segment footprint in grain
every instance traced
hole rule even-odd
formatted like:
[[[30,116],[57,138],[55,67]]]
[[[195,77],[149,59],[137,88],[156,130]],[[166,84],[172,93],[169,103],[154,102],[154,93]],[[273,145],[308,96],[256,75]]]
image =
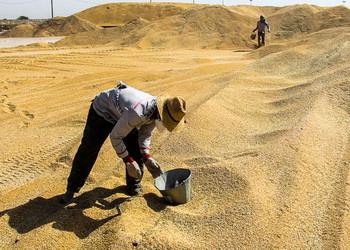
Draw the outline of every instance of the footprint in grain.
[[[5,93],[4,95],[1,95],[0,98],[0,103],[5,103],[5,102],[8,97]]]
[[[34,114],[33,114],[28,111],[24,110],[23,112],[22,110],[22,116],[23,114],[24,118],[28,119],[32,120],[30,119],[34,119]]]
[[[5,105],[4,101],[2,104],[1,102],[2,110],[6,113],[14,113],[16,110],[16,105],[15,105],[11,103],[6,103]]]
[[[11,103],[7,103],[7,105],[8,109],[12,112],[15,112],[16,108],[16,105],[15,105]]]

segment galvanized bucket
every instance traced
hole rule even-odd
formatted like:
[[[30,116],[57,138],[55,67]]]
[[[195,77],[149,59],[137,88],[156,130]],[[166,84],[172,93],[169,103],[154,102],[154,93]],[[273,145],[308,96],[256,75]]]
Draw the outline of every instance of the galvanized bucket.
[[[187,169],[177,168],[179,169],[175,169],[167,171],[162,174],[154,180],[154,184],[168,202],[175,204],[183,204],[189,202],[191,198],[191,170]]]

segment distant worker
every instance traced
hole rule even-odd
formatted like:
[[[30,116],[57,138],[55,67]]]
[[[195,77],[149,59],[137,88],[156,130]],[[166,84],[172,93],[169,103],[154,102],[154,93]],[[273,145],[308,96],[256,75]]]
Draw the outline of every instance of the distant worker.
[[[145,164],[148,170],[155,179],[163,172],[157,162],[150,154],[151,134],[155,127],[162,131],[167,130],[172,132],[183,119],[186,113],[186,104],[184,100],[178,97],[168,98],[156,97],[131,87],[120,81],[116,87],[99,93],[94,99],[90,107],[81,143],[75,156],[72,164],[72,168],[68,180],[67,189],[60,202],[66,204],[71,202],[75,193],[79,191],[84,184],[96,160],[101,147],[109,134],[113,146],[118,156],[123,159],[126,169],[126,179],[127,191],[129,195],[137,195],[142,192],[141,185],[141,180],[143,176],[143,164]]]
[[[254,33],[257,29],[258,31],[258,47],[264,46],[265,44],[265,30],[267,26],[268,32],[270,32],[270,28],[264,17],[265,16],[260,16],[260,20],[257,23],[257,24],[256,28],[252,31]]]

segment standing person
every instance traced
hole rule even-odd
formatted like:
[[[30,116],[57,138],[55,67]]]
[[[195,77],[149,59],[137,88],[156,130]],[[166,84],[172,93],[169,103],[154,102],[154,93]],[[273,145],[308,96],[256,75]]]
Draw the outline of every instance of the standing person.
[[[120,81],[116,87],[99,93],[94,99],[91,104],[81,142],[72,164],[72,168],[68,180],[67,189],[61,200],[61,203],[68,204],[73,199],[74,193],[78,192],[85,182],[97,158],[101,146],[109,135],[113,146],[118,156],[123,159],[126,169],[126,177],[127,191],[129,195],[136,195],[142,193],[141,184],[141,180],[143,176],[143,164],[145,164],[148,170],[155,179],[163,172],[157,162],[150,154],[151,134],[155,127],[161,130],[166,129],[171,132],[182,120],[186,113],[186,104],[184,100],[178,97],[168,98],[156,97],[131,87]]]
[[[270,28],[264,17],[265,16],[260,16],[260,20],[257,23],[257,24],[256,28],[252,31],[254,33],[257,29],[258,31],[258,46],[259,48],[262,44],[264,47],[265,43],[265,30],[267,26],[268,32],[270,32]]]

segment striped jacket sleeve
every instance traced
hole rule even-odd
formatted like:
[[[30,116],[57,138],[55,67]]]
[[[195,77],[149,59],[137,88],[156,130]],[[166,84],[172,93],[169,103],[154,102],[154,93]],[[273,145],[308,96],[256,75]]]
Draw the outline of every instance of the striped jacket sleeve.
[[[133,110],[125,110],[122,115],[112,130],[111,134],[110,135],[111,142],[118,156],[118,157],[123,158],[129,155],[125,145],[123,141],[123,138],[127,136],[133,129],[139,126],[143,123],[143,119]]]
[[[139,142],[140,150],[142,154],[149,154],[150,152],[151,146],[150,148],[151,141],[151,137],[153,129],[154,131],[155,125],[155,121],[151,121],[153,122],[141,126],[140,130],[139,128]]]

